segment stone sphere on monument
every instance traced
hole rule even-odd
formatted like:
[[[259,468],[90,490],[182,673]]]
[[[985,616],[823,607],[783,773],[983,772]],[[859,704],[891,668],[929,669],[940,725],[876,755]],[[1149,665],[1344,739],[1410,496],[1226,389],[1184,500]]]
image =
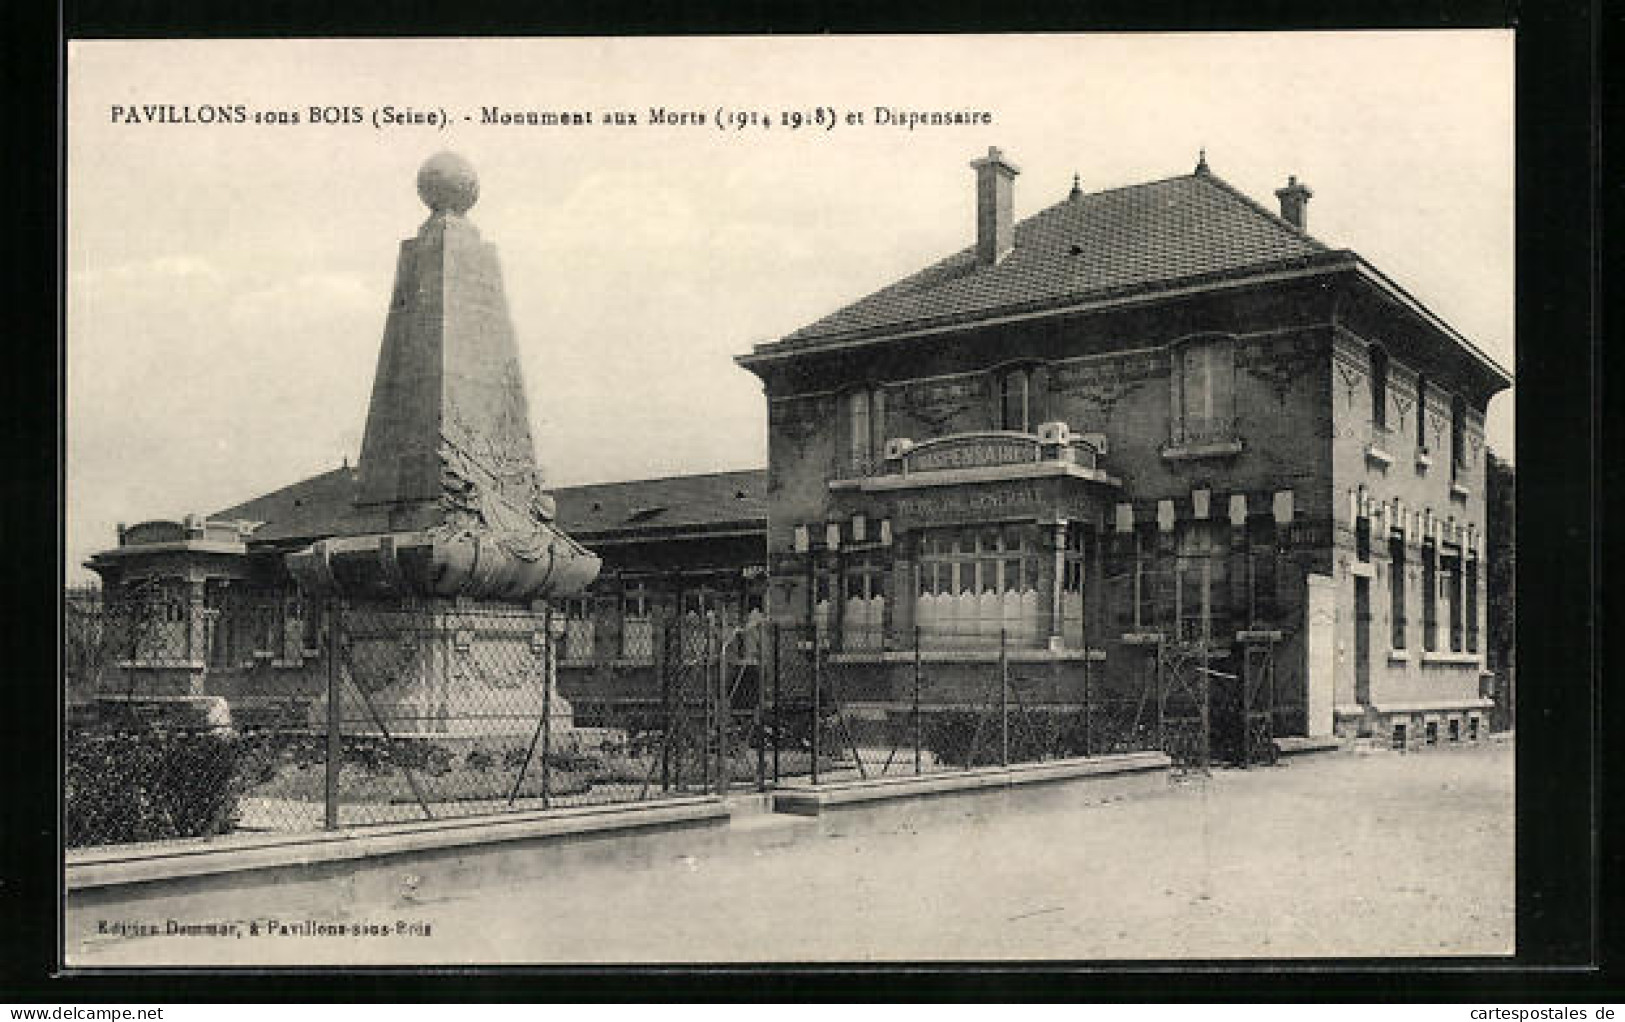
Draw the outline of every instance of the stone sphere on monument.
[[[478,177],[472,165],[464,158],[450,151],[444,151],[429,158],[421,167],[417,176],[417,190],[422,201],[435,213],[444,212],[459,215],[466,213],[477,201],[479,193]]]

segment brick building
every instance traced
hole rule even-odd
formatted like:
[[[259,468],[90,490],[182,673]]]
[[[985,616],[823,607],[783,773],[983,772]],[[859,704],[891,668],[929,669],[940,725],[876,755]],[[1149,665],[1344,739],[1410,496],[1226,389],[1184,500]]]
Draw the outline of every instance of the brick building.
[[[1011,210],[1017,167],[995,148],[974,163],[977,209],[974,242],[948,258],[737,359],[765,384],[769,425],[768,550],[774,616],[821,626],[842,659],[873,664],[865,700],[900,700],[909,644],[935,646],[934,670],[946,673],[1002,644],[1009,655],[1074,671],[1089,663],[1106,685],[1130,692],[1173,670],[1207,677],[1222,701],[1247,688],[1269,701],[1277,734],[1377,733],[1404,742],[1474,737],[1482,726],[1484,413],[1488,398],[1511,383],[1507,373],[1355,252],[1327,247],[1307,233],[1308,187],[1292,179],[1278,192],[1279,216],[1234,189],[1200,161],[1190,175],[1093,194],[1075,187],[1060,202],[1018,223]]]
[[[1511,377],[1357,253],[1324,245],[1306,231],[1310,189],[1290,178],[1272,212],[1223,181],[1202,161],[1186,176],[1093,193],[1080,189],[1019,223],[1012,213],[1017,167],[995,148],[975,163],[976,231],[962,251],[737,359],[766,389],[768,469],[556,489],[556,525],[603,562],[590,591],[557,604],[565,620],[558,685],[584,718],[598,706],[657,698],[653,622],[684,615],[741,623],[770,618],[822,643],[855,681],[845,698],[882,708],[898,704],[917,654],[942,683],[972,682],[996,655],[1130,695],[1201,677],[1216,707],[1263,706],[1277,735],[1375,734],[1404,744],[1473,739],[1488,722],[1480,687],[1484,662],[1485,404]],[[250,701],[277,692],[282,664],[291,687],[313,646],[287,556],[343,531],[365,474],[346,466],[207,517],[122,529],[119,547],[92,562],[102,572],[180,578],[171,626],[184,632],[192,686]]]

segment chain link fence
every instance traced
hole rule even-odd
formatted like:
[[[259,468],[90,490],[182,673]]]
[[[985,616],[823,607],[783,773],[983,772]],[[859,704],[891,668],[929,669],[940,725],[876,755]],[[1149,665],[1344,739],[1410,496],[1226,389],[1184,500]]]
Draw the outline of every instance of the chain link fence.
[[[558,689],[556,667],[566,623],[547,611],[508,606],[304,601],[267,629],[249,619],[247,642],[229,617],[165,600],[123,599],[105,604],[95,592],[69,593],[64,609],[64,827],[68,847],[195,838],[234,832],[294,831],[647,801],[766,785],[770,745],[780,766],[792,772],[800,762],[794,750],[778,751],[778,739],[764,719],[761,631],[677,618],[651,626],[658,691],[653,699],[599,704],[581,721]]]
[[[772,779],[817,783],[928,773],[1156,749],[1160,747],[1155,690],[1143,677],[1112,677],[1101,651],[1053,651],[1012,644],[1010,634],[994,631],[991,646],[984,631],[915,630],[908,646],[844,651],[832,647],[831,634],[818,627],[772,626],[770,633],[777,653],[769,714],[786,746],[804,754],[796,771],[776,771]]]
[[[1129,644],[1130,630],[1097,649],[1049,649],[1020,631],[936,627],[846,649],[839,631],[696,614],[654,616],[647,622],[648,667],[629,691],[605,699],[587,682],[573,688],[579,708],[559,690],[558,663],[570,647],[569,618],[546,610],[495,604],[288,600],[275,618],[148,596],[137,591],[111,604],[91,592],[69,593],[64,609],[65,830],[69,847],[202,837],[240,831],[296,832],[521,811],[574,808],[1155,750],[1205,765],[1212,736],[1212,691],[1235,691],[1241,720],[1268,722],[1273,694],[1250,659],[1244,687],[1226,689],[1225,672],[1169,643]],[[1271,739],[1253,726],[1243,744],[1256,751]]]

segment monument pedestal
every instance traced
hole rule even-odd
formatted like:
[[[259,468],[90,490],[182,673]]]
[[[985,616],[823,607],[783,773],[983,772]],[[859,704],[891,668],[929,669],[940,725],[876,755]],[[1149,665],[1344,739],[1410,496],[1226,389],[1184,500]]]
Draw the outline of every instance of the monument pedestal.
[[[545,718],[554,732],[573,729],[573,710],[557,689],[557,637],[548,637],[546,611],[461,599],[432,599],[386,604],[348,602],[337,609],[339,710],[343,733],[406,737],[482,739],[481,744],[509,744],[529,738]],[[311,707],[312,726],[326,727],[326,694]]]

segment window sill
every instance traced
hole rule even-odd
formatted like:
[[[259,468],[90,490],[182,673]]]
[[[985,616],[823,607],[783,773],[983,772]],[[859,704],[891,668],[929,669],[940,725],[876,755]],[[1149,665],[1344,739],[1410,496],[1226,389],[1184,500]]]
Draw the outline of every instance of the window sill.
[[[1188,444],[1168,444],[1161,449],[1161,456],[1167,461],[1179,461],[1215,458],[1234,457],[1243,451],[1244,445],[1240,439],[1227,440]]]
[[[1415,457],[1415,465],[1418,470],[1425,472],[1432,464],[1431,456],[1425,451],[1419,450]]]
[[[1470,489],[1458,482],[1452,481],[1450,488],[1450,495],[1453,499],[1457,499],[1464,502],[1472,496]]]
[[[1480,656],[1476,653],[1454,652],[1425,652],[1422,656],[1422,664],[1451,665],[1470,665],[1475,667],[1480,665]]]
[[[1367,443],[1365,450],[1367,460],[1384,468],[1392,464],[1394,457],[1384,449],[1373,443]]]
[[[1354,560],[1349,562],[1348,567],[1349,574],[1354,577],[1370,579],[1374,578],[1375,574],[1375,567],[1370,561]]]
[[[1411,658],[1409,652],[1405,650],[1391,650],[1388,654],[1388,661],[1391,663],[1408,663]]]
[[[152,658],[135,660],[117,660],[117,666],[122,669],[170,669],[201,670],[206,669],[206,662],[202,660],[192,660],[181,658]]]

